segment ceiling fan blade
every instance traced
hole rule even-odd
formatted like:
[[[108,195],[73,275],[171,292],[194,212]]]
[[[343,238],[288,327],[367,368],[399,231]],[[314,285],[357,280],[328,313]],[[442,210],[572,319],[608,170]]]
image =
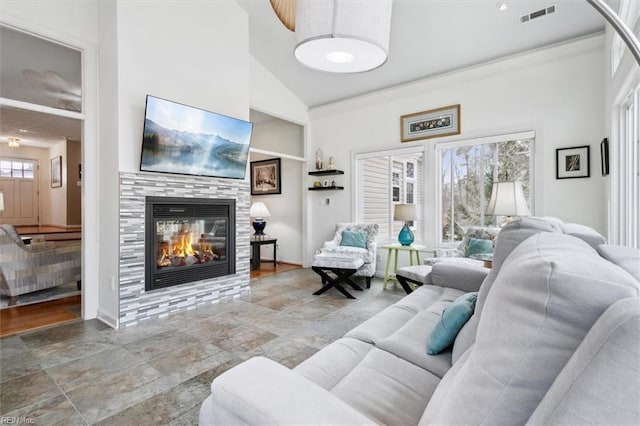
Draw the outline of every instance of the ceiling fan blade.
[[[275,13],[281,22],[285,27],[291,31],[295,31],[296,4],[296,0],[270,0],[271,5]]]
[[[23,75],[32,87],[48,97],[58,100],[58,105],[63,108],[69,110],[80,111],[81,99],[81,89],[68,84],[60,75],[53,71],[47,71],[43,74],[29,69],[22,70]]]
[[[70,84],[57,73],[53,71],[47,71],[44,73],[45,81],[49,86],[51,90],[56,91],[63,93],[70,94],[80,97],[81,95],[81,89]]]
[[[44,80],[44,76],[38,72],[28,69],[24,69],[22,72],[23,75],[33,88],[42,91],[48,91],[49,89],[46,84]]]

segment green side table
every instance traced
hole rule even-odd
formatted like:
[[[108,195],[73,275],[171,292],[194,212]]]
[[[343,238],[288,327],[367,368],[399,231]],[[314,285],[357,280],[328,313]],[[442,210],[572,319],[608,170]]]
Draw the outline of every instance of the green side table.
[[[393,280],[395,285],[396,278],[395,273],[398,267],[398,253],[401,251],[405,251],[409,253],[409,262],[411,266],[421,264],[420,255],[420,251],[425,251],[427,250],[426,246],[414,244],[407,246],[403,246],[398,243],[394,243],[381,246],[382,249],[387,249],[388,252],[383,283],[383,290],[386,290],[388,280]],[[393,269],[390,275],[390,267],[392,256],[394,260]],[[414,256],[415,258],[415,264],[414,261]]]

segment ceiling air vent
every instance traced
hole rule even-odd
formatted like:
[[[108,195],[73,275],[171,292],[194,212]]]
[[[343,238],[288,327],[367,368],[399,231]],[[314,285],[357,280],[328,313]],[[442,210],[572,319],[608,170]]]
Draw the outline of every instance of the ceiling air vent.
[[[555,4],[545,8],[534,11],[525,15],[521,16],[520,20],[522,24],[523,23],[539,18],[549,15],[557,11],[557,4]]]

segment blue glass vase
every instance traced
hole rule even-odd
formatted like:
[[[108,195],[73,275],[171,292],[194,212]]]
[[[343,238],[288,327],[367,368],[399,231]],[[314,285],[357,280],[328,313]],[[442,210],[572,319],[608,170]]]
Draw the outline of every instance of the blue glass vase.
[[[398,236],[398,240],[402,246],[407,246],[411,245],[414,241],[414,235],[410,228],[405,224],[401,230]]]

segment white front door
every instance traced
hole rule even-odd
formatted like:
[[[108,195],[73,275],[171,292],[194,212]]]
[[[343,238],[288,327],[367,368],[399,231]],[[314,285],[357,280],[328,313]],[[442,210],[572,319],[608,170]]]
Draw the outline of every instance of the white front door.
[[[9,224],[16,226],[33,225],[39,225],[38,188],[38,160],[8,159],[3,157],[0,161],[0,189],[3,193],[4,203],[4,211],[0,212],[0,220],[2,223]]]

